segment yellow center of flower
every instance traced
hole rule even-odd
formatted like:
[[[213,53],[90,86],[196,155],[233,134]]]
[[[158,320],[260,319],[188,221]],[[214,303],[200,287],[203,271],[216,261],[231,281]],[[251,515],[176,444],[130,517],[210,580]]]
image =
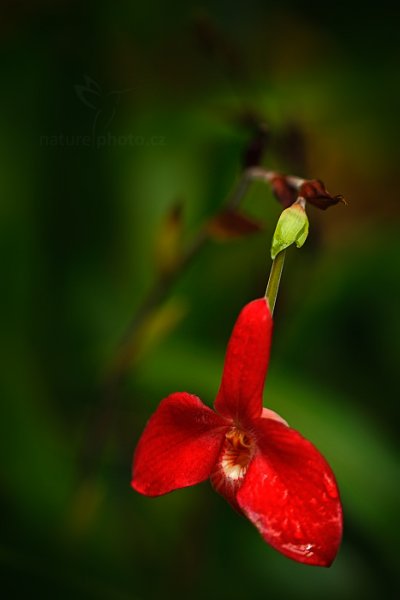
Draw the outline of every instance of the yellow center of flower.
[[[234,427],[233,429],[226,434],[226,439],[221,464],[222,469],[226,477],[235,480],[242,478],[245,474],[254,450],[254,442],[251,436],[247,433]]]

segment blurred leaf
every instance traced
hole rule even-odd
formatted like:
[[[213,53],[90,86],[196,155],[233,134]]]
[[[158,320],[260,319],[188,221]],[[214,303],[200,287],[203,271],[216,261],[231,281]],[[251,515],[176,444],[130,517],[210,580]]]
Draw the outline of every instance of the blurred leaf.
[[[235,210],[226,209],[210,220],[207,225],[207,229],[211,237],[217,241],[224,241],[239,238],[258,233],[263,230],[263,224],[244,215]]]
[[[183,219],[183,205],[181,201],[177,201],[173,206],[168,209],[167,213],[164,217],[162,224],[156,236],[155,245],[155,260],[157,270],[164,274],[166,274],[174,270],[179,261],[181,255],[182,249]]]
[[[116,351],[116,355],[112,362],[111,369],[112,372],[125,372],[148,353],[168,335],[172,331],[185,315],[187,311],[187,307],[185,302],[175,297],[164,304],[156,308],[146,315],[138,325],[133,334],[128,336],[127,341],[122,343],[121,347]]]
[[[179,298],[175,297],[154,311],[146,321],[142,325],[138,332],[136,339],[136,360],[141,359],[153,349],[174,329],[187,313],[188,307],[186,302]]]

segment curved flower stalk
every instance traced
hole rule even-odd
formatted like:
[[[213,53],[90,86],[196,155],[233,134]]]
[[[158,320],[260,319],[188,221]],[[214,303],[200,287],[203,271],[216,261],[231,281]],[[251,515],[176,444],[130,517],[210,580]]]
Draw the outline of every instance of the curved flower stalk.
[[[244,515],[257,527],[265,541],[281,553],[298,562],[328,567],[336,556],[342,536],[342,512],[338,488],[332,471],[325,459],[312,444],[293,429],[277,413],[262,407],[262,394],[268,365],[273,324],[267,299],[257,299],[244,306],[234,327],[227,350],[221,385],[214,404],[215,412],[203,404],[198,397],[184,392],[175,393],[164,399],[149,421],[139,441],[134,457],[132,487],[146,496],[157,496],[210,479],[213,486],[236,510]]]

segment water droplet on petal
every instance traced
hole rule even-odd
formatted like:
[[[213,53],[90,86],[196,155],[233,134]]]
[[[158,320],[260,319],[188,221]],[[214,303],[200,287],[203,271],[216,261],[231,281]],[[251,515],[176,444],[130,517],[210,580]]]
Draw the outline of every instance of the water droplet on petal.
[[[312,549],[313,545],[311,544],[306,544],[305,546],[305,550],[306,550],[308,551]]]
[[[338,497],[338,493],[336,485],[333,479],[326,473],[324,473],[324,482],[326,490],[328,494],[332,499],[336,499]]]

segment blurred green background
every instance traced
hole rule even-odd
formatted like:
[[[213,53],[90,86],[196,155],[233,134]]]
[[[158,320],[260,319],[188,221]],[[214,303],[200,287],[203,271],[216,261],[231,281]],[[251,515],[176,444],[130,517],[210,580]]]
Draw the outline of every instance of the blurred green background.
[[[0,563],[2,597],[52,599],[255,598],[310,600],[391,598],[397,578],[399,474],[397,459],[399,320],[398,85],[397,25],[380,2],[377,11],[361,3],[229,2],[175,3],[122,1],[22,0],[2,3],[0,25],[1,59],[0,141],[2,325],[0,443],[1,534]],[[329,570],[300,566],[270,549],[246,520],[238,517],[207,483],[156,499],[143,498],[130,489],[131,456],[143,426],[162,398],[178,389],[195,393],[211,405],[218,388],[225,348],[234,320],[244,303],[263,294],[269,270],[269,245],[280,207],[265,184],[253,184],[241,209],[265,224],[264,232],[222,243],[209,239],[172,282],[164,272],[169,233],[181,229],[183,248],[190,246],[199,228],[222,208],[239,178],[246,150],[268,128],[263,164],[292,174],[321,178],[332,193],[343,193],[350,203],[322,211],[309,207],[310,237],[302,250],[290,249],[275,315],[275,336],[264,401],[318,446],[332,464],[341,488],[345,518],[344,542],[337,560]],[[134,315],[138,315],[122,377],[113,377],[120,339]],[[168,293],[149,310],[149,291],[160,276]]]

